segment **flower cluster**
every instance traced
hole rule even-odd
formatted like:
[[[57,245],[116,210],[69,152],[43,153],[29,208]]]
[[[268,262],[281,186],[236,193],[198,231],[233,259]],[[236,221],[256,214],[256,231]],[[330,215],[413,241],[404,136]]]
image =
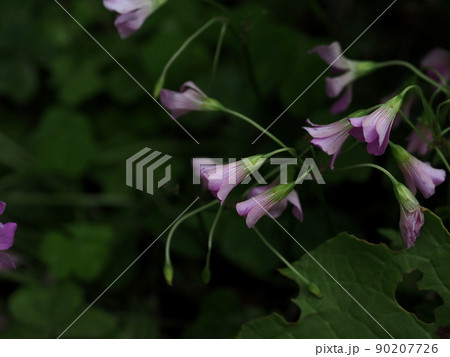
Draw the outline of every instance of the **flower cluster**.
[[[389,176],[394,185],[394,191],[400,205],[400,230],[407,248],[412,247],[419,234],[424,221],[422,210],[415,195],[419,190],[425,199],[433,195],[437,186],[445,182],[446,174],[445,170],[433,168],[430,163],[421,161],[411,154],[416,152],[421,156],[427,155],[435,146],[435,140],[441,133],[435,130],[433,114],[419,87],[418,91],[421,96],[425,119],[419,120],[416,127],[408,120],[413,103],[411,98],[405,100],[405,96],[410,90],[417,89],[417,85],[412,85],[370,109],[357,111],[332,123],[323,125],[315,124],[309,119],[305,120],[308,125],[303,127],[312,138],[310,142],[332,157],[330,167],[334,169],[337,157],[342,153],[342,149],[348,139],[353,138],[358,142],[365,143],[369,154],[376,156],[384,155],[389,144],[407,185],[400,184],[387,170],[375,165]],[[404,65],[437,88],[437,92],[449,93],[447,84],[450,79],[450,53],[438,47],[424,57],[421,64],[426,74],[407,63],[400,61],[378,63],[370,61],[358,61],[347,58],[339,43],[334,41],[328,45],[319,45],[308,52],[317,54],[329,67],[336,76],[325,78],[327,96],[339,99],[330,107],[333,114],[341,113],[351,106],[354,81],[388,65]],[[233,115],[248,122],[268,136],[297,159],[295,149],[289,148],[276,137],[246,116],[226,108],[218,101],[209,97],[196,85],[191,81],[185,82],[178,92],[163,88],[167,70],[173,61],[184,49],[188,43],[217,19],[213,19],[190,37],[168,62],[155,88],[155,97],[160,97],[162,105],[170,111],[172,117],[176,119],[193,111],[219,111]],[[260,218],[266,214],[274,218],[278,218],[290,202],[293,206],[292,213],[299,221],[303,221],[303,214],[298,195],[294,188],[298,181],[281,184],[276,180],[271,184],[254,188],[247,194],[247,200],[237,203],[236,208],[238,214],[246,218],[247,227],[253,228]],[[203,167],[200,174],[203,182],[222,205],[232,190],[260,168],[271,154],[266,155],[256,155],[225,165]],[[126,38],[140,28],[148,16],[168,0],[103,0],[105,7],[120,14],[114,22],[121,37]],[[407,138],[408,144],[406,150],[390,141],[391,133],[402,121],[402,117],[415,129]]]

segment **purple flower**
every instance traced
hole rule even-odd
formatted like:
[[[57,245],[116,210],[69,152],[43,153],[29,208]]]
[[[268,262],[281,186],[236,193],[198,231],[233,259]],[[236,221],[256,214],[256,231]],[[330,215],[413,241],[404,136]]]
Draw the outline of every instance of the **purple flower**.
[[[394,190],[397,199],[400,205],[400,220],[399,225],[402,238],[408,249],[412,247],[417,239],[420,235],[420,230],[424,223],[424,216],[420,205],[412,192],[405,186],[397,181],[394,184]]]
[[[210,168],[206,167],[201,168],[201,174],[208,183],[208,188],[215,197],[223,204],[223,202],[231,191],[249,175],[257,170],[262,166],[266,159],[265,155],[256,155],[225,165],[219,165]]]
[[[168,0],[103,0],[104,6],[109,10],[114,11],[120,14],[115,21],[115,25],[118,30],[120,37],[124,39],[130,36],[140,28],[149,15],[166,2]]]
[[[329,64],[334,72],[341,73],[341,75],[336,77],[326,77],[326,91],[328,96],[332,98],[337,98],[343,91],[344,93],[332,106],[331,111],[333,114],[337,114],[346,110],[350,105],[352,97],[352,84],[354,80],[370,73],[375,69],[375,63],[366,61],[356,61],[350,60],[343,56],[341,47],[338,42],[334,42],[329,45],[320,45],[309,51],[309,53],[316,53],[328,64]]]
[[[425,156],[430,150],[427,143],[423,140],[417,132],[413,130],[407,139],[408,143],[407,150],[411,153],[417,152],[420,156]],[[431,129],[427,126],[421,123],[417,124],[417,128],[428,141],[431,144],[433,141],[433,137]]]
[[[350,130],[350,134],[354,136],[357,140],[368,143],[367,148],[369,153],[378,156],[384,154],[389,141],[390,132],[396,116],[403,102],[403,95],[400,94],[388,101],[380,107],[370,114],[362,117],[352,118],[349,119],[354,128]]]
[[[0,223],[0,251],[5,251],[12,247],[14,243],[14,237],[17,226],[17,223],[5,223],[7,224]],[[0,252],[0,270],[14,269],[15,265],[13,261],[10,256],[6,253]],[[0,215],[3,214],[6,207],[5,203],[0,201]]]
[[[207,97],[191,80],[181,85],[180,92],[176,92],[165,89],[161,89],[160,95],[161,101],[164,106],[170,110],[173,117],[177,118],[192,111],[205,111],[218,110],[223,107],[215,100]]]
[[[427,72],[428,76],[437,81],[441,83],[441,78],[435,73],[437,72],[441,76],[447,81],[450,81],[450,52],[445,50],[441,48],[436,48],[431,51],[423,58],[421,62],[421,66],[428,69]]]
[[[425,198],[431,197],[435,192],[435,187],[445,181],[446,174],[444,170],[440,169],[436,169],[431,166],[430,163],[425,163],[412,156],[409,152],[398,145],[391,143],[390,146],[396,160],[406,180],[406,184],[413,194],[416,194],[418,188]]]
[[[333,155],[331,162],[331,169],[334,169],[334,161],[341,151],[342,146],[349,135],[349,131],[353,128],[347,117],[343,119],[327,125],[319,125],[313,124],[308,118],[307,123],[314,127],[303,127],[313,138],[312,143],[320,148],[329,155]]]
[[[292,214],[302,222],[303,220],[303,214],[298,195],[293,189],[296,183],[291,183],[275,186],[275,183],[272,184],[255,188],[248,193],[248,200],[238,203],[236,207],[238,214],[246,217],[246,223],[249,228],[253,228],[257,222],[263,215],[267,213],[274,218],[278,218],[284,211],[287,207],[288,201],[293,204]]]

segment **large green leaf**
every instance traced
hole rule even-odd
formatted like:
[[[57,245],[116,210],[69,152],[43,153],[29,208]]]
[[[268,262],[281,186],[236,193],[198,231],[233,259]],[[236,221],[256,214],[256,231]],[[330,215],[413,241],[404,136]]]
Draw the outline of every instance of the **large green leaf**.
[[[242,338],[389,338],[387,331],[395,338],[437,338],[439,330],[450,325],[450,280],[446,267],[450,258],[450,238],[439,217],[426,210],[425,215],[426,222],[414,247],[407,251],[393,252],[384,244],[376,245],[368,243],[346,233],[342,233],[328,241],[312,252],[313,257],[343,286],[341,287],[310,257],[306,255],[293,265],[308,278],[319,286],[323,295],[322,299],[317,298],[303,289],[301,293],[294,301],[301,309],[301,316],[296,324],[288,324],[280,315],[274,315],[251,322],[244,326],[239,335]],[[419,289],[433,290],[441,296],[444,303],[435,310],[435,323],[424,324],[413,314],[402,308],[395,299],[395,291],[404,274],[417,269],[422,272],[423,278],[418,284]],[[302,286],[301,282],[289,270],[283,272]],[[344,287],[367,311],[366,313],[343,289]],[[373,315],[373,320],[367,312]]]
[[[72,225],[67,228],[69,235],[67,236],[58,232],[51,232],[46,235],[43,241],[40,252],[43,260],[49,267],[54,276],[60,278],[66,278],[71,275],[73,275],[84,281],[91,281],[98,277],[104,268],[110,256],[110,245],[113,237],[113,233],[109,227],[105,225],[93,225],[80,224],[76,225]]]

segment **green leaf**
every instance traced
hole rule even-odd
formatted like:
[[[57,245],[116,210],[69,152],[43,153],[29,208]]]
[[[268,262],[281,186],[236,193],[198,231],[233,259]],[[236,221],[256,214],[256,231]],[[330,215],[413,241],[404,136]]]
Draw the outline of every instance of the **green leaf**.
[[[64,278],[73,275],[84,281],[91,281],[98,277],[104,268],[110,256],[110,244],[113,237],[113,233],[109,226],[99,225],[88,225],[80,224],[67,227],[69,233],[67,236],[60,233],[54,232],[49,233],[44,239],[41,248],[41,255],[43,260],[49,267],[55,277]]]
[[[94,144],[90,126],[88,120],[83,116],[74,112],[57,109],[52,109],[45,114],[39,127],[35,138],[35,153],[42,167],[62,173],[70,177],[76,177],[82,174],[86,168],[89,162],[96,155],[96,149]]]
[[[80,308],[83,300],[81,291],[76,285],[69,284],[46,287],[42,286],[34,286],[22,288],[14,292],[9,301],[9,309],[13,317],[22,324],[47,335],[56,334],[76,317],[75,315]]]
[[[92,307],[78,320],[71,327],[64,335],[64,338],[104,338],[109,336],[117,327],[118,323],[117,318],[113,315],[96,307]]]
[[[240,338],[389,338],[383,327],[395,338],[438,338],[436,332],[450,324],[450,281],[447,268],[450,257],[450,238],[440,219],[430,211],[426,211],[424,225],[415,246],[411,249],[398,252],[391,251],[383,244],[378,245],[370,244],[346,233],[342,233],[323,244],[311,254],[379,323],[381,327],[323,270],[307,254],[293,265],[310,280],[316,283],[322,291],[324,298],[318,299],[302,288],[301,294],[294,300],[302,311],[299,321],[295,324],[288,324],[279,314],[250,322],[241,329]],[[425,324],[414,315],[402,308],[395,299],[396,289],[404,274],[416,269],[423,273],[423,278],[418,285],[418,289],[433,290],[442,297],[444,304],[435,309],[435,323]],[[289,270],[283,270],[287,276],[301,284]]]

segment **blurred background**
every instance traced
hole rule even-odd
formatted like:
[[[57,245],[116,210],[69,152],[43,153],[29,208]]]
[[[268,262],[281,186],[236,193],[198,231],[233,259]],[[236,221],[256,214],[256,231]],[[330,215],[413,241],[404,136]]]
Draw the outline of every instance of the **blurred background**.
[[[110,59],[54,1],[1,1],[0,6],[0,199],[9,205],[0,222],[18,222],[15,246],[8,251],[16,262],[18,270],[0,273],[0,338],[55,338],[126,269],[198,195],[200,205],[214,198],[192,182],[192,157],[243,157],[278,149],[264,136],[254,145],[250,144],[260,133],[236,119],[217,113],[190,113],[179,120],[201,144],[197,145]],[[317,56],[307,54],[308,49],[337,40],[346,48],[391,2],[387,1],[323,0],[216,1],[229,11],[225,12],[207,1],[168,0],[131,38],[121,41],[113,24],[116,15],[104,8],[101,0],[60,1],[63,6],[150,92],[167,61],[189,35],[215,15],[231,18],[215,80],[210,84],[211,67],[220,26],[213,26],[187,49],[169,71],[165,87],[176,91],[186,80],[192,80],[211,97],[267,126],[327,67]],[[297,321],[301,310],[290,300],[298,294],[298,286],[277,271],[283,266],[232,209],[246,188],[233,191],[218,225],[211,258],[212,281],[206,286],[201,279],[207,248],[208,232],[215,214],[216,207],[184,222],[173,237],[174,286],[169,288],[163,277],[165,235],[134,265],[63,336],[77,338],[233,338],[249,320],[278,311],[288,321]],[[310,251],[343,230],[375,243],[383,242],[399,250],[398,205],[382,175],[369,170],[330,173],[328,157],[316,151],[327,185],[322,188],[308,181],[298,189],[306,218],[302,225],[286,213],[280,221]],[[449,0],[410,0],[397,2],[346,54],[351,59],[382,61],[401,58],[417,65],[427,52],[437,46],[450,49]],[[329,114],[330,104],[321,78],[273,127],[272,132],[299,151],[308,147],[308,137],[302,127],[308,117],[315,123],[329,123],[341,118]],[[172,181],[152,196],[125,186],[125,160],[146,146],[172,156]],[[355,83],[352,110],[375,105],[402,86],[411,74],[400,68],[389,68]],[[419,276],[399,287],[399,302],[426,322],[432,318],[432,307],[439,303],[437,297],[423,297],[413,287]],[[261,219],[260,228],[289,261],[299,260],[303,253],[294,242],[268,219]],[[448,222],[448,182],[425,204]],[[337,165],[374,161],[361,145],[337,159]],[[393,133],[394,141],[403,144],[410,130],[404,123]],[[388,155],[375,160],[399,173]]]

